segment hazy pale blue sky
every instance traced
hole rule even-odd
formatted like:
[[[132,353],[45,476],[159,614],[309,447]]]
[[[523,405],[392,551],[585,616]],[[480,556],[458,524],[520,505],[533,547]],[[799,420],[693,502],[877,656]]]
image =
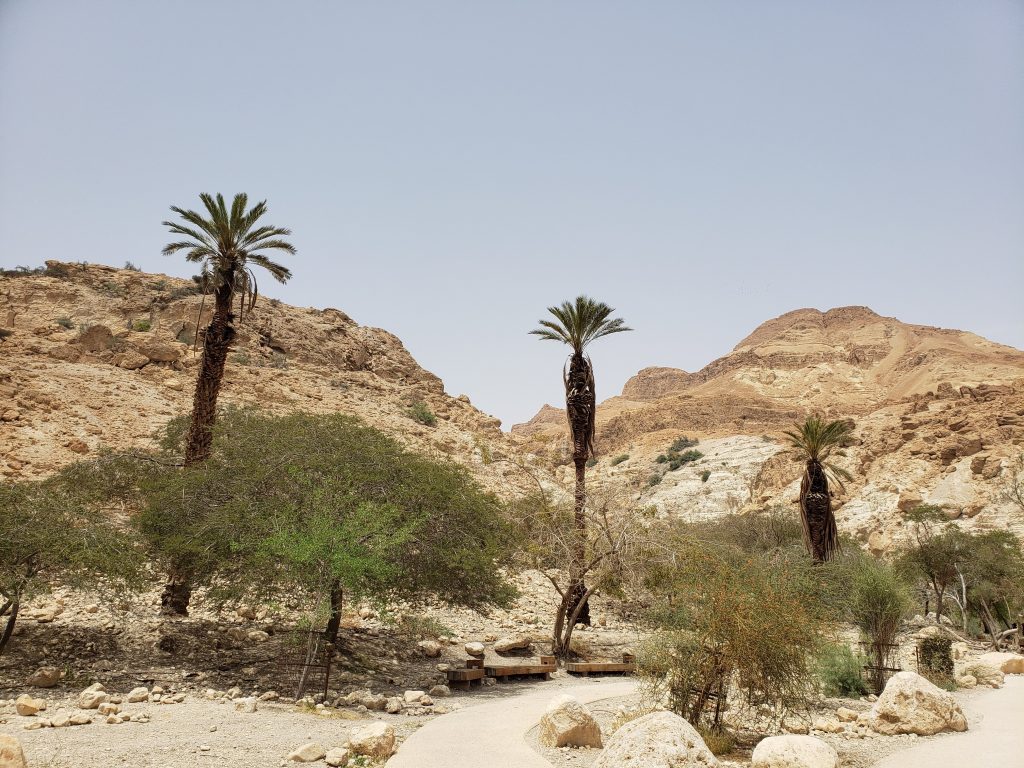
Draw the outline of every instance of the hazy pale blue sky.
[[[1024,2],[1006,0],[662,2],[341,2],[0,0],[0,266],[35,265],[51,258],[124,264],[185,276],[193,272],[180,259],[161,257],[169,205],[198,206],[198,192],[244,192],[269,201],[270,222],[294,229],[294,281],[265,291],[292,304],[339,307],[360,321],[398,334],[421,363],[508,425],[561,398],[562,348],[526,335],[548,305],[585,291],[611,304],[637,330],[593,345],[600,397],[611,395],[641,366],[668,365],[694,370],[728,351],[760,322],[794,308],[863,304],[906,321],[966,329],[1024,348]]]

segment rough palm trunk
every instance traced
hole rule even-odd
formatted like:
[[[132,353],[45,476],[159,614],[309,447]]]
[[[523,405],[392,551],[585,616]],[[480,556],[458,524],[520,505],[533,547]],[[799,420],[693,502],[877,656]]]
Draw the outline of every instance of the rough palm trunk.
[[[832,507],[828,484],[824,469],[820,463],[812,460],[808,462],[801,486],[800,500],[805,540],[815,563],[823,563],[830,560],[837,546],[837,529]]]
[[[231,269],[223,274],[215,293],[214,314],[204,336],[203,353],[195,390],[190,424],[185,439],[184,465],[187,467],[206,460],[211,452],[214,425],[217,413],[217,402],[223,378],[228,353],[235,336],[232,302],[235,270]],[[162,612],[171,615],[187,615],[192,591],[192,577],[185,563],[172,563],[161,599]]]
[[[589,605],[584,603],[578,613],[577,608],[585,597],[586,591],[583,572],[586,553],[586,463],[593,452],[596,400],[592,368],[589,361],[583,354],[575,353],[571,358],[569,370],[565,383],[567,412],[573,443],[573,458],[575,469],[574,510],[574,523],[576,538],[573,561],[570,565],[570,580],[568,592],[567,617],[579,613],[576,623],[591,624]]]

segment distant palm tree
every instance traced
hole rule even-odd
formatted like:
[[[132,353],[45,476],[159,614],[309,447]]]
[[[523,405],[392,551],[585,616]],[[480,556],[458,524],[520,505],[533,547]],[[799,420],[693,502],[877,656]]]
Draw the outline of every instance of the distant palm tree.
[[[255,226],[268,209],[264,200],[247,210],[247,194],[236,194],[229,211],[222,194],[214,196],[205,193],[200,196],[209,218],[197,212],[172,206],[171,210],[180,216],[183,222],[162,222],[173,234],[188,238],[170,243],[163,248],[163,254],[168,256],[184,249],[187,262],[202,264],[200,284],[205,288],[214,291],[214,312],[203,339],[203,353],[195,390],[191,418],[185,440],[184,465],[189,466],[209,458],[212,444],[212,434],[227,356],[236,334],[236,319],[240,321],[244,312],[253,310],[258,294],[258,286],[250,264],[264,268],[279,282],[284,283],[291,277],[291,271],[267,257],[266,251],[283,251],[293,255],[296,249],[281,237],[291,235],[289,230],[268,225]],[[164,610],[171,613],[186,614],[191,588],[187,573],[172,573],[163,596]],[[236,295],[238,299],[238,317],[232,312]]]
[[[575,469],[574,518],[577,535],[576,562],[570,565],[570,588],[567,592],[571,597],[567,613],[570,617],[585,594],[585,586],[579,575],[585,556],[586,521],[584,512],[586,501],[586,463],[594,454],[594,444],[596,409],[595,379],[591,359],[583,353],[587,346],[596,339],[612,334],[633,330],[625,326],[623,319],[611,318],[614,308],[585,296],[578,296],[574,302],[563,302],[560,306],[547,308],[554,320],[539,320],[540,327],[530,332],[544,340],[558,341],[567,344],[573,350],[568,362],[568,371],[563,371],[567,416],[572,444]],[[589,624],[589,609],[584,605],[579,615],[579,623]]]
[[[846,443],[852,431],[850,422],[838,420],[826,423],[821,417],[812,414],[801,424],[795,425],[795,430],[784,432],[789,438],[796,459],[805,465],[799,497],[805,544],[815,564],[830,561],[838,549],[838,531],[832,508],[832,496],[829,486],[830,481],[842,488],[842,481],[852,479],[850,473],[828,461],[833,451]]]

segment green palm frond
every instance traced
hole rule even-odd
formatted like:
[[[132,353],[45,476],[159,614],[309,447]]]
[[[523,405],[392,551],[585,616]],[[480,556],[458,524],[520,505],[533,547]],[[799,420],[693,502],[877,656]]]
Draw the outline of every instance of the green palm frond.
[[[633,330],[626,326],[622,319],[610,317],[615,310],[606,304],[581,294],[574,302],[565,301],[559,306],[549,307],[548,311],[556,320],[539,320],[540,327],[530,332],[544,340],[558,341],[573,347],[574,354],[581,355],[588,344],[597,339],[608,335]]]
[[[258,286],[249,264],[264,268],[278,281],[284,283],[293,275],[288,268],[268,258],[263,252],[280,250],[292,255],[297,251],[292,244],[282,238],[291,235],[290,230],[269,225],[253,228],[267,210],[266,201],[260,201],[247,210],[248,198],[245,193],[236,194],[229,209],[222,194],[213,195],[204,192],[200,197],[206,214],[174,206],[170,209],[184,221],[163,221],[172,234],[186,238],[167,244],[162,251],[165,256],[185,250],[186,261],[202,264],[201,274],[206,275],[204,284],[215,291],[228,287],[230,300],[236,293],[241,294],[240,306],[243,312],[252,310],[258,295]]]
[[[852,426],[848,421],[838,420],[827,422],[818,415],[811,415],[801,424],[795,425],[795,430],[785,432],[798,460],[824,462],[829,458],[833,450],[846,444],[852,433]]]

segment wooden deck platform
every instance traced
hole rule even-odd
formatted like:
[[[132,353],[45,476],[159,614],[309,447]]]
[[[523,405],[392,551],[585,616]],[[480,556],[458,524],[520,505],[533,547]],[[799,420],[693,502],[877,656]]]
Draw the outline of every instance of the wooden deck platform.
[[[448,670],[446,674],[450,685],[463,688],[468,690],[474,682],[479,685],[486,674],[484,668],[463,668]]]

